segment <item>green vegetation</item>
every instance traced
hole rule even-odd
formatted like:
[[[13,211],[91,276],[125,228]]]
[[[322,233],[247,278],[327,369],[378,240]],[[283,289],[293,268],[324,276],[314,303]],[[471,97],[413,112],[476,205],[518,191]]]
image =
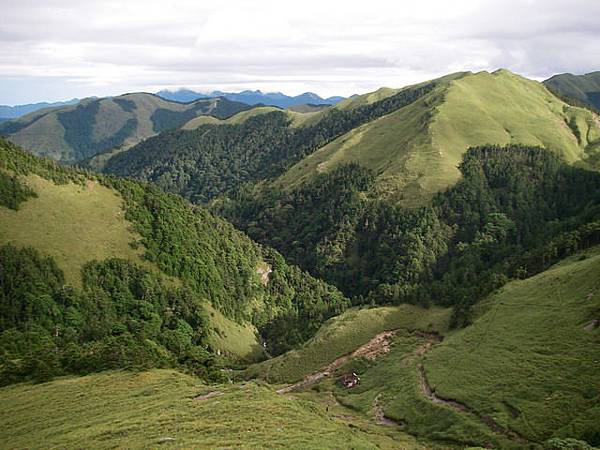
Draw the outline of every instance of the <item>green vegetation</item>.
[[[10,245],[0,246],[0,281],[2,301],[0,307],[0,377],[3,385],[28,379],[44,381],[66,373],[86,373],[115,368],[137,368],[181,366],[206,379],[222,379],[223,375],[214,367],[213,358],[204,347],[210,324],[201,303],[191,291],[185,288],[170,287],[156,274],[124,260],[114,259],[89,263],[82,270],[83,290],[75,290],[65,285],[64,275],[51,258],[44,258],[33,248],[18,249]]]
[[[5,448],[27,448],[31,449],[68,448],[107,449],[111,448],[150,449],[163,447],[174,448],[227,448],[346,449],[350,448],[371,449],[418,449],[425,448],[408,435],[376,426],[358,415],[345,412],[337,418],[332,409],[314,401],[282,396],[262,384],[226,385],[209,387],[198,383],[196,379],[171,370],[154,370],[140,373],[110,372],[78,378],[66,378],[39,385],[18,385],[0,389],[0,441]],[[193,400],[196,396],[216,391],[223,394],[204,400]]]
[[[206,376],[213,377],[211,357],[204,348],[222,351],[234,359],[251,360],[260,356],[258,340],[249,322],[261,332],[271,353],[279,353],[310,338],[322,322],[344,310],[349,303],[337,289],[287,264],[275,251],[261,248],[221,219],[215,217],[202,207],[193,207],[182,199],[130,180],[100,177],[92,178],[84,172],[68,169],[25,153],[3,140],[0,144],[0,172],[14,174],[19,183],[25,182],[38,195],[21,203],[18,211],[2,207],[1,244],[13,243],[4,249],[15,267],[34,267],[20,285],[19,270],[8,272],[1,284],[10,307],[2,318],[1,336],[7,340],[1,365],[14,380],[37,374],[32,368],[50,346],[55,349],[45,376],[107,368],[147,366],[182,366]],[[204,303],[210,303],[225,317],[213,328],[205,318]],[[23,312],[41,288],[43,298],[39,315]],[[171,332],[180,332],[190,340],[172,342]],[[23,339],[23,334],[33,329],[39,338]],[[125,349],[112,360],[112,347]],[[70,307],[75,308],[76,322],[70,323]],[[92,326],[97,314],[99,323],[91,332],[84,325]],[[7,190],[9,197],[2,204],[12,202],[14,191]],[[98,356],[92,364],[87,359],[90,353]],[[56,330],[70,329],[65,336]],[[93,276],[99,269],[107,274]],[[69,353],[74,345],[75,357]]]
[[[384,331],[400,329],[429,331],[445,333],[448,329],[451,311],[447,308],[434,307],[426,309],[417,306],[404,304],[399,306],[355,309],[351,309],[325,323],[319,330],[316,335],[300,347],[277,357],[248,367],[241,375],[246,378],[260,378],[273,383],[294,383],[309,374],[317,371],[338,358],[350,353],[366,343],[376,335]]]
[[[230,362],[234,364],[253,362],[264,360],[266,356],[264,348],[260,344],[258,337],[258,331],[255,326],[248,322],[239,323],[229,319],[211,305],[205,303],[204,308],[208,316],[211,326],[207,339],[208,346],[215,352],[225,357]]]
[[[163,130],[180,126],[196,116],[210,114],[223,118],[248,108],[247,105],[222,98],[210,99],[201,99],[188,104],[170,102],[152,94],[136,93],[112,98],[86,99],[77,104],[40,110],[17,119],[5,122],[0,125],[0,134],[37,155],[51,157],[59,161],[69,163],[78,163],[116,147],[127,148]]]
[[[597,110],[600,110],[600,72],[593,72],[583,75],[575,75],[567,73],[554,76],[544,82],[545,86],[567,97],[575,99]]]
[[[239,124],[244,122],[248,119],[255,116],[272,112],[278,112],[282,109],[271,106],[258,106],[247,110],[239,112],[225,119],[220,119],[214,116],[215,115],[201,116],[197,117],[184,124],[181,128],[184,130],[193,130],[198,128],[203,125],[210,124]]]
[[[512,282],[483,302],[484,313],[469,327],[453,335],[429,354],[424,362],[427,376],[435,390],[442,397],[454,399],[469,405],[480,413],[491,415],[498,422],[537,442],[553,436],[583,439],[595,446],[600,445],[600,410],[598,406],[600,389],[600,328],[589,323],[600,318],[600,296],[598,290],[600,275],[600,250],[596,247],[565,260],[545,272],[525,280]]]
[[[10,175],[4,171],[0,171],[0,205],[1,205],[14,210],[18,210],[21,203],[27,200],[28,198],[37,196],[35,192],[26,185],[25,185],[14,175]]]
[[[125,219],[125,212],[122,206],[122,198],[114,191],[94,181],[90,180],[84,184],[69,182],[62,185],[33,174],[20,178],[22,184],[35,193],[35,197],[21,203],[17,211],[0,208],[0,242],[9,242],[19,246],[31,246],[54,259],[65,275],[67,282],[75,286],[81,286],[80,270],[85,264],[93,260],[103,260],[112,256],[131,260],[141,264],[143,251],[139,248],[133,248],[130,244],[140,240],[140,235],[132,231],[132,223]],[[13,199],[3,195],[1,199]]]
[[[372,171],[377,178],[377,196],[387,197],[406,206],[424,205],[435,194],[455,184],[461,176],[456,168],[468,147],[492,144],[498,145],[519,144],[541,146],[558,154],[570,163],[583,160],[595,152],[592,142],[600,141],[600,125],[589,111],[567,105],[555,97],[541,84],[503,70],[492,73],[483,72],[436,80],[437,87],[414,103],[353,130],[314,152],[283,174],[277,182],[279,188],[288,189],[310,182],[320,173],[329,172],[342,165],[356,163]],[[577,140],[577,135],[586,137],[584,141]]]
[[[133,118],[128,119],[118,131],[100,141],[95,141],[94,136],[94,128],[95,118],[99,111],[100,107],[100,101],[91,101],[93,102],[79,104],[74,109],[64,112],[57,112],[58,120],[65,130],[64,139],[67,145],[72,148],[77,150],[77,159],[85,159],[113,146],[121,144],[134,133],[137,127],[137,119]],[[132,108],[127,108],[130,112]]]
[[[239,189],[244,184],[276,177],[292,165],[328,142],[358,126],[411,104],[431,91],[436,86],[434,82],[417,87],[404,89],[393,95],[377,102],[348,109],[330,108],[320,114],[318,121],[295,126],[288,112],[278,111],[252,115],[239,123],[223,124],[205,124],[193,130],[178,130],[164,133],[143,142],[128,151],[114,155],[105,164],[104,171],[111,174],[134,177],[146,181],[151,181],[169,192],[177,193],[196,203],[206,202],[220,194],[229,194]]]
[[[451,443],[463,446],[493,446],[499,448],[520,448],[504,437],[496,435],[484,424],[471,415],[440,404],[436,404],[424,395],[420,388],[419,373],[417,369],[419,358],[415,353],[426,341],[423,337],[402,330],[394,338],[389,353],[374,361],[360,359],[347,364],[339,369],[339,374],[355,371],[360,375],[361,382],[358,387],[348,390],[330,381],[318,386],[320,390],[332,390],[337,399],[344,405],[365,414],[370,414],[375,407],[382,408],[385,417],[403,425],[404,430],[414,435],[427,437],[435,441]]]
[[[338,286],[359,305],[366,302],[379,304],[408,302],[427,305],[431,302],[454,307],[453,326],[468,324],[471,305],[512,278],[535,274],[577,249],[597,243],[600,214],[600,175],[562,163],[555,155],[541,148],[512,146],[504,148],[489,146],[470,149],[459,167],[464,177],[457,185],[437,195],[429,206],[411,209],[371,198],[375,177],[357,165],[342,166],[333,172],[321,175],[312,183],[292,191],[258,190],[215,205],[222,214],[259,242],[275,247],[294,263]]]

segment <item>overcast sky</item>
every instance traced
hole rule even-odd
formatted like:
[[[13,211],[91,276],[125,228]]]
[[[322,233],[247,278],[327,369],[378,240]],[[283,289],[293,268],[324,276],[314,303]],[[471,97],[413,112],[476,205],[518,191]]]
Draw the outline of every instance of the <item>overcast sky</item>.
[[[398,87],[457,71],[492,70],[503,67],[532,78],[541,79],[560,72],[584,73],[600,69],[600,0],[338,0],[263,1],[259,0],[206,1],[198,0],[77,0],[0,0],[0,104],[15,104],[95,95],[102,96],[134,91],[155,91],[165,88],[189,87],[200,91],[256,89],[296,94],[311,90],[323,96],[363,93],[383,86]]]

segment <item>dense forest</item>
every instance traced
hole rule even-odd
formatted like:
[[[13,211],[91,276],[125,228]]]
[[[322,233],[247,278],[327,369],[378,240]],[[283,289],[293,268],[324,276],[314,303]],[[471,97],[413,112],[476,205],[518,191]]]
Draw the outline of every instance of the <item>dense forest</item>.
[[[77,290],[65,284],[64,275],[51,258],[41,256],[34,248],[19,249],[10,245],[5,245],[0,248],[0,359],[0,369],[2,384],[28,379],[44,381],[54,376],[70,373],[86,373],[114,368],[137,368],[180,366],[208,379],[222,379],[221,375],[204,344],[209,328],[209,322],[198,298],[189,289],[171,287],[158,275],[124,260],[114,259],[86,264],[82,271],[83,289]]]
[[[330,108],[316,124],[292,128],[290,118],[286,113],[277,111],[253,117],[240,124],[206,124],[194,130],[175,130],[166,132],[142,142],[128,151],[113,156],[106,164],[104,171],[111,174],[131,177],[155,183],[166,191],[179,194],[195,203],[204,203],[220,194],[230,194],[244,184],[275,177],[298,161],[334,139],[360,125],[392,112],[417,100],[434,88],[435,82],[405,89],[396,94],[371,104],[362,105],[348,109]]]
[[[208,300],[226,316],[237,321],[248,320],[258,327],[270,352],[277,354],[308,339],[325,320],[343,311],[350,303],[337,289],[286,263],[276,251],[262,248],[222,219],[214,216],[203,207],[191,205],[178,196],[166,194],[157,188],[120,178],[98,177],[97,181],[119,192],[127,218],[143,239],[131,244],[145,248],[145,258],[154,263],[160,271],[151,271],[124,260],[114,259],[92,262],[82,268],[82,288],[78,290],[65,284],[64,276],[53,260],[29,248],[22,249],[7,245],[2,246],[0,290],[2,308],[0,315],[1,366],[6,380],[13,381],[28,375],[43,377],[68,372],[80,373],[112,367],[180,365],[207,377],[214,377],[219,373],[211,368],[212,360],[204,341],[209,326],[200,304]],[[49,160],[37,158],[4,141],[0,141],[0,205],[16,210],[34,194],[19,178],[32,172],[56,183],[85,183],[92,174],[63,167]],[[272,270],[266,283],[256,272],[260,264],[267,264]],[[164,275],[178,278],[176,284]]]
[[[488,146],[469,149],[460,166],[463,177],[458,184],[435,197],[429,206],[409,209],[369,197],[374,175],[357,165],[348,165],[319,176],[309,185],[288,192],[270,188],[241,190],[237,196],[214,202],[214,209],[258,241],[281,251],[289,261],[334,284],[357,303],[387,303],[416,302],[426,305],[432,302],[455,307],[454,325],[462,325],[468,323],[471,305],[512,278],[528,276],[545,269],[552,263],[576,250],[597,243],[600,238],[600,175],[562,163],[557,156],[541,148],[516,146],[502,147]]]

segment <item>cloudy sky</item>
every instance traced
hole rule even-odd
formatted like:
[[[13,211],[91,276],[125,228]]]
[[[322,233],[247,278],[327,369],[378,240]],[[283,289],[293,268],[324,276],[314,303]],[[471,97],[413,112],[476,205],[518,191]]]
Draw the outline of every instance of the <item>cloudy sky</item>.
[[[15,104],[95,95],[102,96],[134,91],[155,91],[165,88],[189,87],[200,91],[256,89],[296,94],[310,90],[324,96],[362,93],[383,86],[398,87],[460,70],[492,70],[503,67],[539,80],[560,72],[584,73],[600,69],[600,0],[333,0],[270,1],[264,0],[227,0],[213,1],[191,0],[0,0],[0,104]]]

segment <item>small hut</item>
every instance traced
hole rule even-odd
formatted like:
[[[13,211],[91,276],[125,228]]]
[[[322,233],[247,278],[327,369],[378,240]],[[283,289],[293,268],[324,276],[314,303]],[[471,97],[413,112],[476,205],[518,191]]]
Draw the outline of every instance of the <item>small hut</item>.
[[[358,375],[356,373],[352,372],[353,373],[344,374],[340,379],[341,384],[346,388],[349,389],[353,388],[359,384],[360,383],[360,379]]]

